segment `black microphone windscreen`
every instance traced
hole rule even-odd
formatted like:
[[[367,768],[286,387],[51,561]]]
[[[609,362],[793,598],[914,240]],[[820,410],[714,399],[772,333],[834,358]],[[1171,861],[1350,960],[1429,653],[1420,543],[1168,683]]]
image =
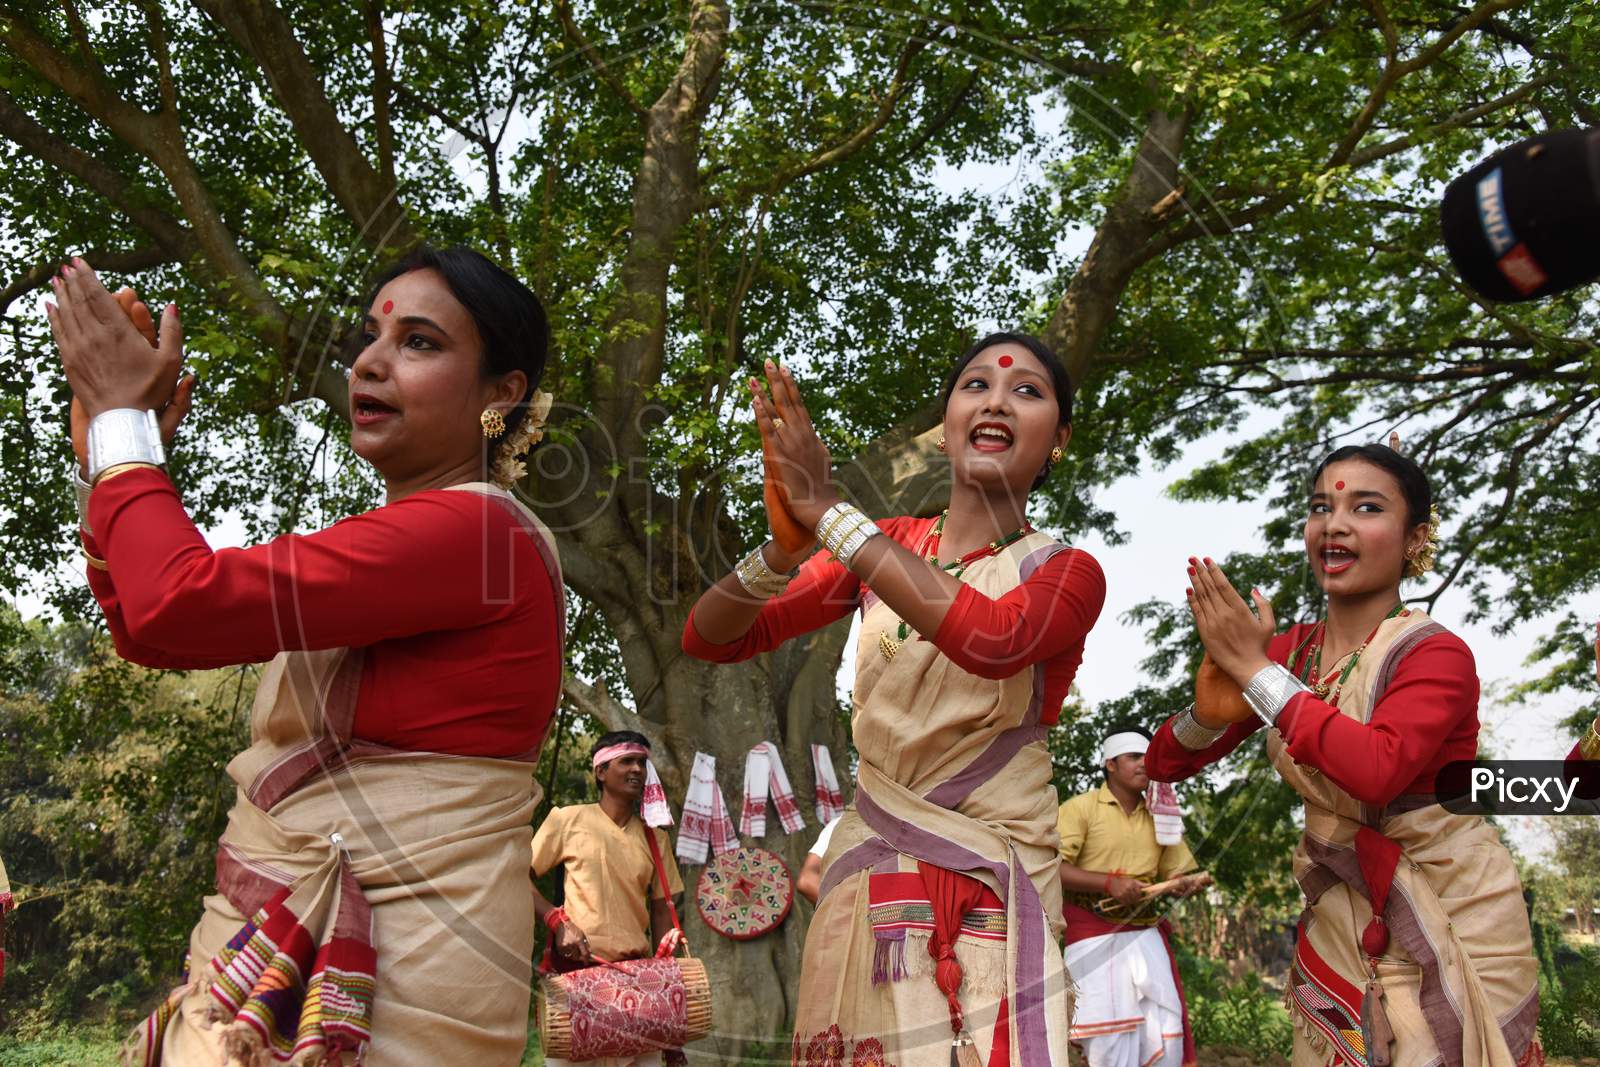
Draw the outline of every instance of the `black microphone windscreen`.
[[[1464,281],[1483,296],[1496,301],[1526,301],[1561,292],[1600,278],[1600,130],[1559,130],[1529,138],[1497,152],[1448,184],[1441,206],[1444,241],[1453,262]]]

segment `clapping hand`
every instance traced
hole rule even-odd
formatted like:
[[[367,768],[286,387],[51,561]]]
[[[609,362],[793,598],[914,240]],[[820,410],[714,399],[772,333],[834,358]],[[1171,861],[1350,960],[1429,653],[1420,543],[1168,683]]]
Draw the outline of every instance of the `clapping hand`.
[[[176,385],[170,398],[157,412],[163,444],[170,444],[180,423],[192,409],[196,377],[187,373]],[[111,295],[135,329],[154,348],[160,347],[156,327],[148,307],[132,288],[124,287]],[[73,394],[70,410],[70,428],[72,447],[81,472],[87,473],[87,430],[89,419],[81,400]]]
[[[774,496],[768,496],[769,518],[777,535],[787,512],[804,532],[814,531],[823,514],[840,499],[831,481],[831,457],[814,428],[789,369],[767,360],[765,370],[767,390],[753,377],[749,382],[757,424],[763,436],[769,473],[775,475]],[[780,507],[773,511],[775,501]]]
[[[1255,613],[1233,587],[1219,566],[1209,558],[1203,560],[1190,557],[1189,574],[1193,586],[1188,592],[1188,602],[1207,654],[1217,667],[1242,688],[1256,672],[1271,663],[1265,651],[1277,627],[1270,603],[1258,589],[1251,592],[1256,608]]]
[[[816,541],[814,532],[800,523],[790,510],[771,436],[758,420],[761,436],[763,455],[763,499],[774,541],[785,555],[798,557],[808,553]]]
[[[165,411],[179,395],[179,372],[182,362],[182,341],[176,306],[169,304],[163,313],[156,345],[152,345],[129,316],[137,313],[135,298],[122,303],[107,291],[87,263],[80,258],[73,260],[52,282],[57,302],[46,306],[50,323],[72,391],[86,423],[104,411],[119,408]],[[173,414],[172,428],[181,416],[182,408]]]
[[[1203,656],[1194,680],[1194,717],[1202,725],[1212,729],[1250,719],[1254,712],[1243,696],[1242,687],[1218,667],[1207,651]]]

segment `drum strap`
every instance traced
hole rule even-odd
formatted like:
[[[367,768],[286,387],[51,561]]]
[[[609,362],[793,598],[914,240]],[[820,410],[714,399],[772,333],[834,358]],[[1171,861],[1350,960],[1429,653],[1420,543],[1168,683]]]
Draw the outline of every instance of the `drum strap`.
[[[645,826],[645,834],[654,864],[656,873],[659,880],[674,928],[678,931],[680,938],[684,936],[675,906],[672,899],[672,893],[665,877],[664,866],[654,828]]]

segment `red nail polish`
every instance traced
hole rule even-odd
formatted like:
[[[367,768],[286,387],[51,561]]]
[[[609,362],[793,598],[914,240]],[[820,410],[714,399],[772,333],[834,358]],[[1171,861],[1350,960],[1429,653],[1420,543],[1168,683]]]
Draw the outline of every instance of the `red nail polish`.
[[[1190,576],[1194,576],[1196,573],[1195,567],[1189,567],[1188,572]]]
[[[1213,566],[1213,561],[1210,557],[1206,557],[1204,561],[1207,566]]]
[[[1193,597],[1194,593],[1193,588],[1186,588],[1186,595],[1189,597]]]

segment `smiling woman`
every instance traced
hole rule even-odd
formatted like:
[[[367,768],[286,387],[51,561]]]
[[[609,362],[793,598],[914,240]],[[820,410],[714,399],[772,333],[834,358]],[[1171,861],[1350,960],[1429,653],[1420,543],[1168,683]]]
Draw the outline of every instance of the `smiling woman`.
[[[1106,595],[1102,571],[1092,557],[1034,530],[1025,517],[1028,497],[1059,460],[1071,434],[1072,387],[1055,354],[1035,338],[1007,333],[983,338],[957,360],[945,384],[944,449],[951,464],[950,508],[940,517],[893,517],[876,524],[840,500],[831,483],[830,461],[788,371],[767,363],[767,394],[752,380],[754,409],[776,486],[767,496],[772,529],[813,531],[825,550],[809,557],[810,536],[796,552],[770,541],[699,598],[684,629],[683,647],[697,657],[724,663],[747,658],[860,610],[852,734],[859,757],[857,799],[835,827],[824,859],[819,901],[806,941],[794,1040],[794,1060],[946,1067],[954,1061],[1037,1066],[1068,1062],[1067,994],[1061,954],[1055,949],[1062,913],[1053,786],[1045,734],[1058,714]]]
[[[288,535],[256,547],[212,552],[194,526],[164,470],[162,446],[188,407],[176,308],[164,312],[160,337],[141,336],[142,304],[115,301],[81,259],[64,268],[50,316],[76,404],[82,537],[92,589],[123,658],[153,667],[204,668],[269,659],[252,715],[252,746],[228,764],[239,793],[217,853],[217,887],[191,937],[186,982],[133,1034],[124,1062],[183,1066],[361,1055],[371,1067],[448,1062],[518,1063],[526,1039],[534,910],[525,872],[537,789],[530,774],[559,695],[565,605],[553,538],[503,484],[519,449],[536,440],[550,401],[537,391],[548,340],[543,309],[529,290],[475,251],[422,249],[378,281],[351,376],[352,446],[386,481],[387,505],[308,535]]]
[[[1158,780],[1179,782],[1229,754],[1264,724],[1273,766],[1305,800],[1305,831],[1291,861],[1308,903],[1297,941],[1289,992],[1296,1023],[1294,1065],[1468,1063],[1496,1067],[1540,1063],[1538,973],[1521,885],[1510,854],[1481,816],[1453,814],[1436,803],[1435,778],[1446,763],[1477,754],[1479,687],[1472,653],[1458,637],[1401,600],[1400,581],[1430,569],[1436,528],[1428,479],[1419,466],[1390,446],[1343,447],[1324,460],[1313,477],[1305,527],[1306,552],[1327,600],[1326,619],[1276,634],[1270,606],[1258,591],[1254,615],[1211,558],[1190,558],[1188,600],[1207,654],[1196,682],[1196,703],[1161,727],[1145,756],[1146,770]]]

